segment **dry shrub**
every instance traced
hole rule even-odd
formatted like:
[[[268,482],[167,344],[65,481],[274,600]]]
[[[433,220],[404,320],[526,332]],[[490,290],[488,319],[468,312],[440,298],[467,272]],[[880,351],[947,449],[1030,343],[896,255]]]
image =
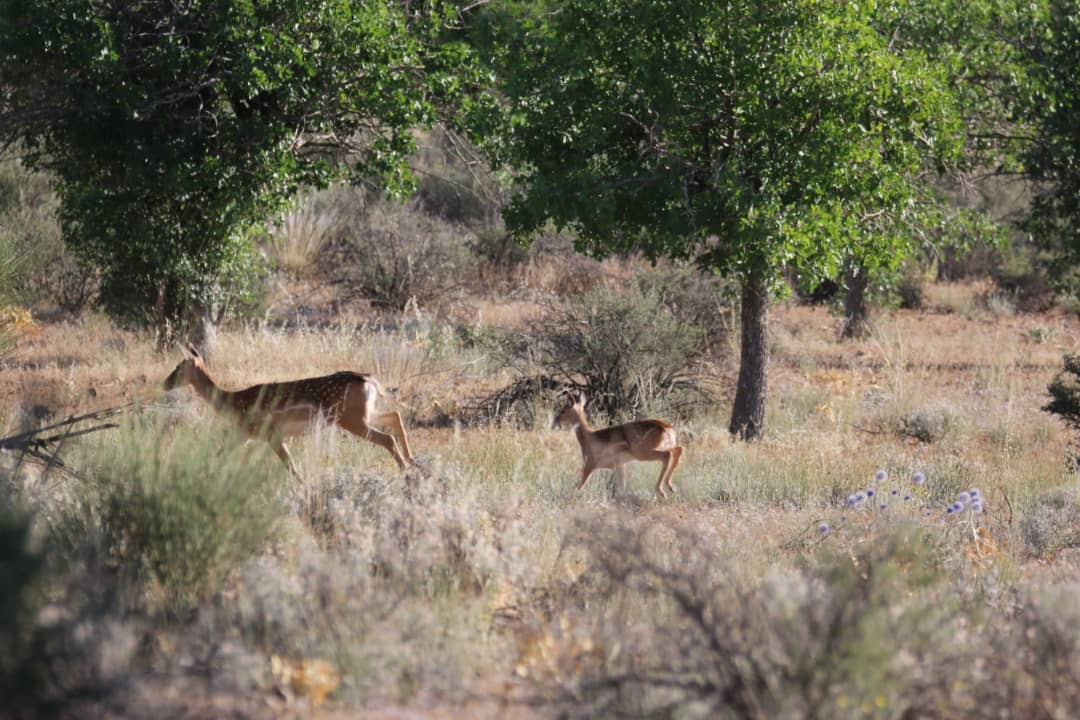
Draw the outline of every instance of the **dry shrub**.
[[[1070,586],[1023,590],[1006,586],[996,571],[977,578],[948,532],[929,525],[906,524],[871,540],[845,542],[832,536],[817,549],[815,562],[796,570],[775,570],[763,582],[740,571],[717,552],[704,529],[645,522],[626,515],[580,517],[567,535],[565,551],[575,547],[587,557],[582,590],[549,616],[546,645],[559,650],[564,665],[551,673],[526,662],[518,672],[534,682],[534,700],[568,717],[815,718],[898,717],[1066,717],[1080,695],[1080,634],[1076,630],[1077,606],[1069,597]]]
[[[1080,547],[1080,492],[1074,487],[1063,487],[1051,490],[1038,496],[1023,518],[1021,525],[1022,534],[1027,550],[1036,557],[1043,558],[1050,557],[1064,549]]]
[[[593,412],[613,420],[660,412],[684,417],[712,399],[704,387],[709,338],[719,335],[712,315],[705,313],[708,330],[702,329],[698,304],[685,303],[667,286],[645,280],[640,291],[618,292],[598,289],[567,303],[548,302],[543,313],[522,332],[508,336],[501,353],[523,379],[515,382],[514,389],[536,388],[546,395],[567,390],[585,392]],[[479,404],[491,416],[504,416],[510,404],[537,397],[508,397],[504,388]],[[692,289],[679,286],[685,297],[694,297]]]
[[[418,211],[414,204],[402,205],[386,200],[368,197],[357,189],[339,188],[334,191],[331,204],[340,219],[339,232],[322,254],[321,267],[327,276],[342,286],[346,295],[366,300],[381,308],[403,310],[411,300],[423,307],[445,305],[452,295],[472,284],[476,276],[476,263],[466,244],[472,235],[463,228]]]
[[[535,550],[522,539],[529,527],[515,516],[486,508],[476,495],[461,491],[465,483],[456,471],[441,469],[431,473],[410,472],[403,480],[372,473],[341,472],[319,478],[311,489],[298,489],[295,498],[303,520],[316,531],[317,545],[298,540],[298,560],[286,564],[267,556],[253,560],[242,572],[239,584],[242,591],[208,613],[203,632],[209,645],[221,645],[214,628],[238,627],[247,647],[264,656],[325,658],[345,677],[345,691],[358,699],[406,702],[419,693],[435,693],[446,700],[461,700],[469,675],[490,670],[491,657],[477,638],[489,633],[486,589],[495,576],[528,583],[519,569],[533,567],[526,560]]]
[[[499,225],[501,210],[507,199],[507,193],[486,162],[465,138],[445,128],[438,128],[420,136],[419,148],[411,164],[420,180],[416,198],[420,207],[429,214],[457,224],[463,224],[478,231]]]
[[[333,209],[323,210],[301,197],[296,208],[287,213],[276,223],[270,227],[263,244],[275,265],[295,277],[303,277],[313,266],[325,245],[333,238],[341,233],[339,220]]]
[[[64,245],[58,214],[59,200],[52,186],[52,178],[48,173],[28,171],[15,160],[0,162],[0,298],[7,292],[30,304],[52,306],[74,315],[87,308],[96,298],[99,286],[99,273],[78,260]]]

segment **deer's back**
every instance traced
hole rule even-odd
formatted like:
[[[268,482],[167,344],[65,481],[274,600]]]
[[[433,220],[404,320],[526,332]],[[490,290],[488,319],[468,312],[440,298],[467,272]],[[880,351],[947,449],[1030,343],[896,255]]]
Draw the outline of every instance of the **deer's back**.
[[[298,406],[308,406],[322,414],[335,418],[341,412],[347,393],[358,391],[353,387],[367,383],[368,376],[350,371],[342,371],[329,375],[284,382],[260,384],[233,393],[234,406],[239,410],[246,413],[255,410],[263,410],[277,412]]]

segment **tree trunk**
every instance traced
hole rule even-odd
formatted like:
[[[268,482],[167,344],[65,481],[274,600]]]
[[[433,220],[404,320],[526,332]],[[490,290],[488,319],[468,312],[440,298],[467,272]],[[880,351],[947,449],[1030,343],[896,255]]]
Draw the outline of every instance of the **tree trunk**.
[[[764,432],[769,351],[768,342],[768,321],[769,293],[763,277],[752,274],[743,280],[742,290],[740,356],[740,367],[738,381],[729,429],[732,434],[746,441],[755,439]]]
[[[870,310],[867,298],[867,290],[869,282],[869,273],[855,262],[848,264],[845,276],[845,291],[844,302],[845,320],[841,335],[845,339],[858,339],[866,336],[869,330],[869,320]]]

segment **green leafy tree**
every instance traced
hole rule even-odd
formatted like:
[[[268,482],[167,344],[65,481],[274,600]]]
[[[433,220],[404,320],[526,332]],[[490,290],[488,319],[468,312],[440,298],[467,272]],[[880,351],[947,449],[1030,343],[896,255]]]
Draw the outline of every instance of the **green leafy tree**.
[[[410,131],[445,117],[462,121],[481,105],[459,98],[479,80],[467,47],[448,32],[458,16],[453,2],[379,0],[100,0],[3,0],[0,13],[0,142],[19,142],[30,164],[51,169],[59,180],[65,241],[86,259],[104,270],[101,300],[114,317],[162,328],[184,322],[193,312],[211,305],[223,282],[243,274],[248,266],[250,227],[274,211],[302,184],[321,186],[342,175],[402,193],[412,188],[406,159],[415,147]]]
[[[1027,78],[1030,83],[1030,100],[1019,105],[1017,110],[1021,120],[1029,124],[1031,137],[1023,152],[1024,171],[1037,184],[1028,226],[1044,246],[1053,252],[1057,259],[1054,268],[1061,279],[1068,279],[1080,259],[1080,111],[1080,0],[1051,0],[1032,7],[1042,11],[1027,26],[1028,32],[1015,38],[1029,62]]]
[[[930,158],[942,161],[959,152],[960,121],[941,72],[919,52],[898,52],[862,4],[823,0],[649,1],[569,0],[547,15],[525,15],[505,52],[517,62],[502,64],[512,123],[501,157],[521,168],[521,190],[507,210],[508,222],[520,233],[533,232],[549,222],[575,230],[580,249],[597,254],[636,249],[650,256],[693,257],[703,268],[737,277],[742,284],[741,366],[729,430],[749,440],[764,430],[768,354],[768,307],[786,266],[819,276],[833,276],[854,248],[862,258],[884,258],[905,252],[908,244],[890,233],[873,232],[872,223],[883,215],[903,216],[916,196],[918,175]]]

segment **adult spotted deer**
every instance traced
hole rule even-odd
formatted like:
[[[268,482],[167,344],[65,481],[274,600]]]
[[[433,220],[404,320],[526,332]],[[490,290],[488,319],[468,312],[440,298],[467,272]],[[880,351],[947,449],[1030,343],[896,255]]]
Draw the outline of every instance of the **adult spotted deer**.
[[[347,371],[287,382],[261,384],[234,391],[224,390],[215,383],[197,350],[191,345],[183,350],[185,357],[165,380],[164,387],[166,392],[186,382],[219,414],[231,419],[250,437],[265,438],[293,476],[301,478],[283,441],[309,430],[319,417],[385,448],[403,470],[406,462],[414,464],[400,416],[396,411],[376,413],[376,399],[385,392],[372,376]],[[381,431],[378,427],[389,429],[389,433]]]
[[[621,492],[625,490],[625,463],[632,461],[660,461],[664,464],[655,490],[661,498],[666,497],[664,485],[674,493],[671,477],[679,463],[683,449],[677,443],[677,433],[673,426],[663,421],[652,419],[640,420],[597,430],[592,428],[586,419],[584,394],[579,394],[576,399],[571,399],[555,420],[558,425],[572,425],[581,448],[584,462],[581,479],[577,486],[578,491],[583,487],[595,469],[615,469]]]

